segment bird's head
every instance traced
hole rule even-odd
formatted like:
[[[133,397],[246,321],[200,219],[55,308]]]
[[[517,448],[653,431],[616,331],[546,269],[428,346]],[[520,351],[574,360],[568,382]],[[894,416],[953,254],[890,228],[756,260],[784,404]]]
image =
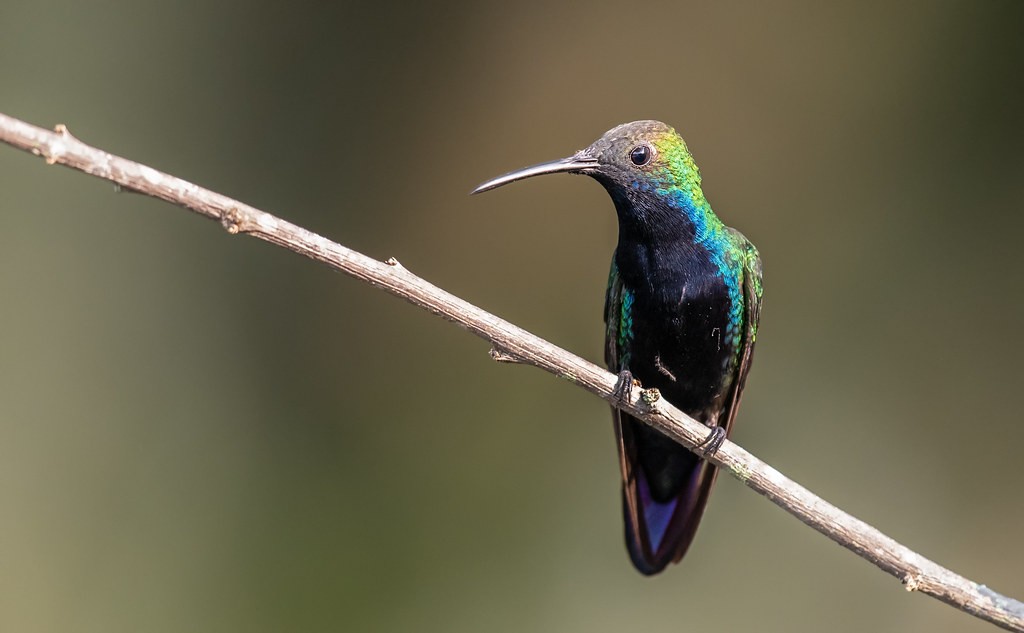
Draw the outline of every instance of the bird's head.
[[[508,173],[480,184],[472,193],[481,193],[512,182],[535,176],[556,173],[570,173],[590,176],[605,186],[614,201],[621,221],[645,226],[664,225],[666,220],[688,219],[691,225],[705,224],[713,215],[700,187],[700,173],[684,141],[673,128],[659,121],[646,120],[624,124],[611,129],[589,146],[566,158],[538,164]]]

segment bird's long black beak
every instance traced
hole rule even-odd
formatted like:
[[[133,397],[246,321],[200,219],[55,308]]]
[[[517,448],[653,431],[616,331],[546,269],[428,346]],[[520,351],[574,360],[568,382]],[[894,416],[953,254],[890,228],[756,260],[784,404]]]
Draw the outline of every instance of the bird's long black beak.
[[[556,173],[581,173],[588,169],[592,169],[598,165],[598,159],[584,154],[577,154],[571,157],[538,164],[507,173],[485,182],[472,191],[471,195],[491,190],[509,183],[535,176]]]

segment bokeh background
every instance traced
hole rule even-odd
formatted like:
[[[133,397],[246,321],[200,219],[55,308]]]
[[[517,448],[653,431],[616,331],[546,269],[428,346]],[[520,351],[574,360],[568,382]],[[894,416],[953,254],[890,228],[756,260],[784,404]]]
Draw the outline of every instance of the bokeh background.
[[[658,117],[682,131],[703,170],[706,194],[721,217],[759,245],[765,264],[765,306],[757,356],[734,439],[796,480],[936,561],[1007,594],[1024,597],[1022,371],[1024,183],[1024,4],[1017,1],[696,3],[325,3],[6,0],[0,7],[0,110],[42,126],[63,122],[82,139],[259,206],[377,258],[395,257],[418,274],[587,358],[601,361],[603,290],[617,226],[602,188],[585,178],[549,177],[470,199],[474,184],[515,167],[569,154],[621,121]],[[988,631],[994,628],[917,594],[803,526],[729,477],[721,478],[695,545],[682,564],[651,580],[634,573],[624,552],[613,432],[605,403],[535,369],[493,364],[483,342],[419,310],[281,249],[228,234],[195,215],[0,147],[0,629],[13,632],[228,631],[601,631],[730,630],[788,631]]]

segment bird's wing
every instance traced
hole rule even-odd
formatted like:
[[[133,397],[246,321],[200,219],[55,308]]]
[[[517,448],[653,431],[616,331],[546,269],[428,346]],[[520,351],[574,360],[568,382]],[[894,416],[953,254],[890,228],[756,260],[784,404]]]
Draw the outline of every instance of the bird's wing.
[[[625,341],[621,331],[623,286],[613,255],[606,294],[605,309],[606,334],[605,341],[605,362],[609,371],[617,374],[624,368],[620,361],[626,350],[620,350],[620,340]],[[632,465],[635,461],[635,447],[632,441],[623,438],[623,419],[632,420],[632,418],[613,406],[611,410],[615,431],[621,472],[624,484],[627,524],[630,520],[629,516],[636,516],[637,502],[634,495],[628,492],[634,488],[633,482]]]
[[[619,363],[620,351],[618,347],[622,297],[622,284],[613,255],[606,293],[605,308],[606,337],[605,342],[605,362],[609,371],[616,373],[620,372]]]
[[[750,369],[759,321],[762,298],[762,265],[758,250],[738,231],[729,228],[735,239],[741,246],[741,252],[744,259],[743,266],[744,332],[733,382],[720,422],[728,434],[731,429],[737,413],[747,375]]]

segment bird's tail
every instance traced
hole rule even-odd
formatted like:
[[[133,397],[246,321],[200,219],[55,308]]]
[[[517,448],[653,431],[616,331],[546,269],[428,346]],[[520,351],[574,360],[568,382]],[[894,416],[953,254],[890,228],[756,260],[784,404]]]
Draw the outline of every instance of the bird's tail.
[[[675,443],[668,449],[681,452],[673,457],[677,468],[681,469],[680,485],[659,499],[652,491],[652,486],[638,452],[636,433],[652,433],[642,423],[616,410],[615,414],[623,482],[623,507],[626,530],[626,542],[633,563],[642,574],[651,575],[661,572],[669,563],[677,562],[683,557],[692,541],[704,511],[711,487],[717,475],[715,467]]]

